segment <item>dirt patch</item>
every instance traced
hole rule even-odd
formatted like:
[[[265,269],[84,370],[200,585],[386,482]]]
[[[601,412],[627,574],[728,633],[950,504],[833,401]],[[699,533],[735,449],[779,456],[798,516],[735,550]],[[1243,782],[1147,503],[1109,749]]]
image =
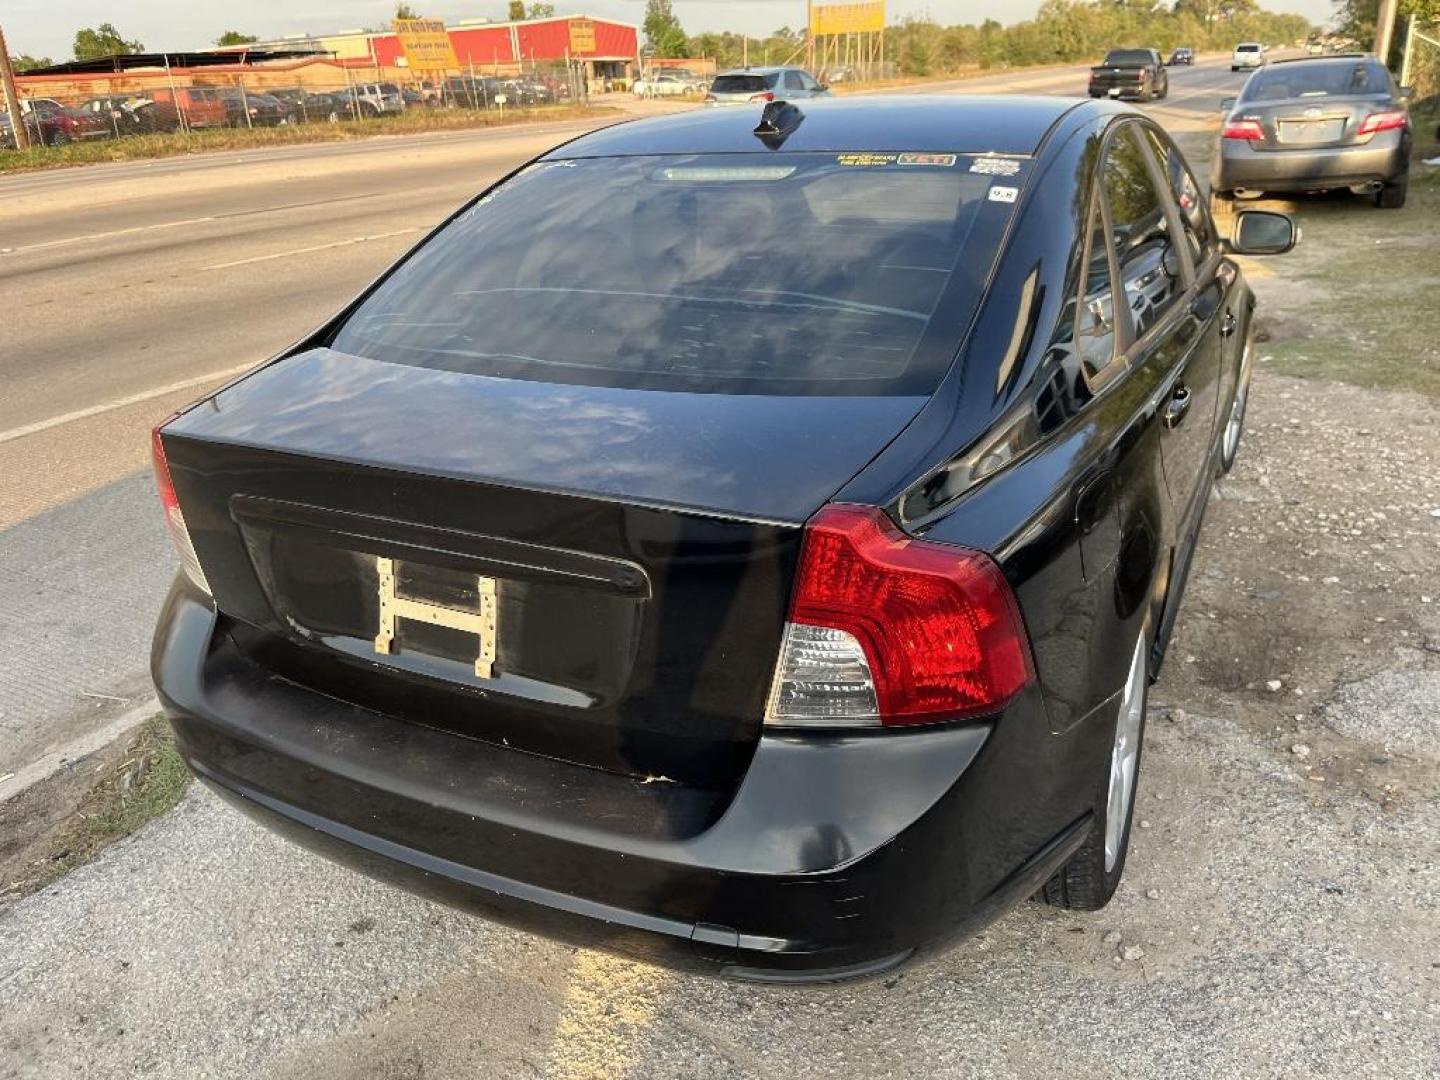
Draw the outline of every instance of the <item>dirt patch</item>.
[[[1440,793],[1432,763],[1399,733],[1434,739],[1434,703],[1427,718],[1423,688],[1440,686],[1440,432],[1440,404],[1419,394],[1387,393],[1262,373],[1256,375],[1244,441],[1233,476],[1218,484],[1207,514],[1200,553],[1156,698],[1177,708],[1233,717],[1272,746],[1276,763],[1304,778],[1318,793],[1338,787],[1358,791],[1384,806]],[[1357,721],[1355,710],[1384,700],[1391,725]],[[1395,704],[1410,701],[1401,717]]]
[[[132,737],[120,740],[70,765],[0,805],[0,909],[42,888],[177,804],[191,778],[174,745],[169,726],[159,716],[142,725]]]

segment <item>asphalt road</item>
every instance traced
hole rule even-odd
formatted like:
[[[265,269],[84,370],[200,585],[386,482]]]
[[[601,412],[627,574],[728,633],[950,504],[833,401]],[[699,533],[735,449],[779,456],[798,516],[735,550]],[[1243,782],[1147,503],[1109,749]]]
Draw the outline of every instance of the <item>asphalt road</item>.
[[[1440,829],[1433,802],[1376,820],[1360,798],[1314,798],[1304,777],[1230,717],[1159,710],[1150,717],[1135,856],[1116,902],[1100,916],[1079,916],[1027,905],[950,953],[897,979],[834,991],[796,993],[695,980],[564,947],[479,922],[329,866],[259,830],[196,789],[177,811],[41,893],[0,913],[0,1080],[12,1077],[856,1076],[1183,1077],[1435,1076],[1440,1070],[1440,1001],[1430,969],[1440,869],[1415,853]],[[267,356],[311,326],[475,188],[578,127],[292,149],[0,179],[0,292],[14,316],[0,350],[0,775],[143,696],[145,639],[171,565],[144,465],[147,426],[227,372]],[[1173,74],[1172,99],[1152,109],[1195,153],[1218,102],[1241,78],[1205,65]],[[1079,69],[958,83],[954,90],[1068,91],[1079,85]],[[1257,422],[1284,426],[1285,404],[1260,402]]]

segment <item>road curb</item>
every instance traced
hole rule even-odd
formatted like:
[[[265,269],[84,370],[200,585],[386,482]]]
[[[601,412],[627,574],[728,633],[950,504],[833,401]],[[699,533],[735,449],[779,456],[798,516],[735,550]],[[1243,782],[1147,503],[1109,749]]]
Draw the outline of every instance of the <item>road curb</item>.
[[[160,711],[159,700],[152,696],[98,728],[41,757],[0,782],[0,807],[36,785],[48,779],[82,759],[126,737],[145,721]]]

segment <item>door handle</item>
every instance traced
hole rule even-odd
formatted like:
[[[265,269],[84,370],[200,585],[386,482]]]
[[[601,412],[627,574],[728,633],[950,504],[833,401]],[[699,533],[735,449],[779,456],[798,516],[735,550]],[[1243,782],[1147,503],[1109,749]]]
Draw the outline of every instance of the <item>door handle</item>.
[[[1183,384],[1178,384],[1174,389],[1171,399],[1165,407],[1163,418],[1164,425],[1168,429],[1174,429],[1182,422],[1189,410],[1192,400],[1191,390]]]
[[[1238,321],[1233,312],[1228,309],[1225,312],[1221,322],[1220,331],[1221,336],[1226,337],[1233,335],[1238,327]]]

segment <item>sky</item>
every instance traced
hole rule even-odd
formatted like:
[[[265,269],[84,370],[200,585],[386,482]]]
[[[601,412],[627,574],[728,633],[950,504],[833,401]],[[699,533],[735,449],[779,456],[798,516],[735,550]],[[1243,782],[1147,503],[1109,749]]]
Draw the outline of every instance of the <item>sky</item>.
[[[395,0],[251,0],[240,6],[232,0],[40,0],[3,0],[0,19],[11,53],[49,56],[58,61],[69,59],[75,30],[110,20],[125,37],[140,40],[149,50],[203,48],[228,28],[270,39],[293,33],[322,33],[387,23],[395,9]],[[673,0],[673,7],[687,33],[727,30],[763,35],[783,25],[804,26],[806,5],[804,0]],[[992,17],[1006,24],[1032,17],[1042,0],[889,0],[889,18],[928,14],[941,24],[976,23]],[[500,0],[423,0],[412,4],[424,14],[454,22],[466,18],[503,18],[508,5]],[[586,14],[639,23],[644,16],[644,0],[564,0],[554,3],[558,14]],[[1334,7],[1329,0],[1261,0],[1263,8],[1300,13],[1317,22],[1327,21]]]

